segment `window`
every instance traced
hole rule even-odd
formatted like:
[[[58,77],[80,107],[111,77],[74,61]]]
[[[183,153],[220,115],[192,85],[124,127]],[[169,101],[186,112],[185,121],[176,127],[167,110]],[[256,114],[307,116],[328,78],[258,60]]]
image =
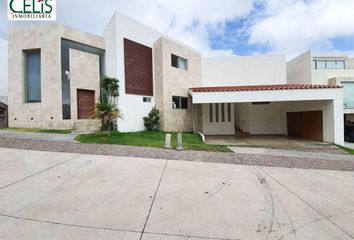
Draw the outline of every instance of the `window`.
[[[211,102],[209,105],[209,121],[212,122],[213,122],[213,105]]]
[[[151,103],[151,97],[143,97],[143,102]]]
[[[188,60],[184,58],[182,58],[173,54],[171,54],[171,65],[174,67],[186,70],[188,70]]]
[[[316,69],[325,69],[326,67],[326,62],[323,60],[316,60]]]
[[[270,102],[252,102],[252,105],[263,105],[270,104]]]
[[[345,60],[313,60],[314,65],[314,69],[345,69]]]
[[[216,122],[219,122],[219,105],[217,102],[215,105],[215,112],[216,118]]]
[[[342,82],[343,89],[343,93],[344,101],[343,99],[344,108],[354,108],[354,82]]]
[[[225,122],[225,105],[223,102],[221,105],[221,113],[222,117],[221,115],[222,119],[222,122]]]
[[[231,103],[229,103],[227,104],[228,118],[228,122],[231,122]]]
[[[25,53],[25,102],[29,103],[32,102],[41,102],[41,61],[40,50],[31,50],[23,52]]]
[[[186,97],[172,96],[172,108],[175,109],[188,109],[188,98]]]

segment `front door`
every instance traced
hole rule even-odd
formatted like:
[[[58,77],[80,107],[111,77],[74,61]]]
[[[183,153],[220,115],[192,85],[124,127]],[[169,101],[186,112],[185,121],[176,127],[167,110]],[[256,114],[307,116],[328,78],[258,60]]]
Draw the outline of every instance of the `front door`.
[[[87,90],[77,89],[77,97],[78,119],[90,119],[93,113],[93,112],[95,105],[95,91],[91,90]]]

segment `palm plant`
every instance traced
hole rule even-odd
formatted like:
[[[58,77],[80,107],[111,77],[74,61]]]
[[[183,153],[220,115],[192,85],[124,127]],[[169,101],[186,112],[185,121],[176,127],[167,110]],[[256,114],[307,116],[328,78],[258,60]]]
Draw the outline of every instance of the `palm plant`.
[[[119,94],[119,90],[118,79],[112,78],[105,76],[101,81],[100,102],[96,104],[95,108],[92,114],[95,117],[101,119],[102,123],[102,129],[108,132],[108,135],[116,126],[116,118],[122,118],[122,115],[119,110],[116,103],[116,99]]]

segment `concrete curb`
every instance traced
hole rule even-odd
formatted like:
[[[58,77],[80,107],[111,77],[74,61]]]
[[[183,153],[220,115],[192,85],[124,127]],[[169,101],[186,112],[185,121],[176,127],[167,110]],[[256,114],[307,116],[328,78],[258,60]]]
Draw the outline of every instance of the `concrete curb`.
[[[48,141],[8,138],[0,137],[0,147],[43,151],[76,153],[83,154],[107,155],[133,157],[176,160],[193,161],[232,164],[238,164],[251,165],[309,169],[339,170],[344,171],[354,171],[354,161],[344,160],[328,160],[290,157],[249,154],[224,153],[218,152],[193,151],[189,150],[185,151],[179,151],[167,149],[144,147],[127,146],[123,145],[95,144],[89,144],[69,142],[52,142]]]

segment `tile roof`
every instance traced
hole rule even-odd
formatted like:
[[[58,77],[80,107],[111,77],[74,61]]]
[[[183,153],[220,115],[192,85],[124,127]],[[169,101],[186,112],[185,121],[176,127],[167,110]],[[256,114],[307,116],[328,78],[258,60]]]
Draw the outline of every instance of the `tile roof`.
[[[227,86],[205,87],[199,87],[189,88],[194,92],[220,92],[241,91],[256,91],[275,90],[291,90],[312,89],[321,89],[338,88],[342,88],[341,86],[333,85],[323,85],[301,84],[280,84],[278,85],[264,85],[242,86]]]

